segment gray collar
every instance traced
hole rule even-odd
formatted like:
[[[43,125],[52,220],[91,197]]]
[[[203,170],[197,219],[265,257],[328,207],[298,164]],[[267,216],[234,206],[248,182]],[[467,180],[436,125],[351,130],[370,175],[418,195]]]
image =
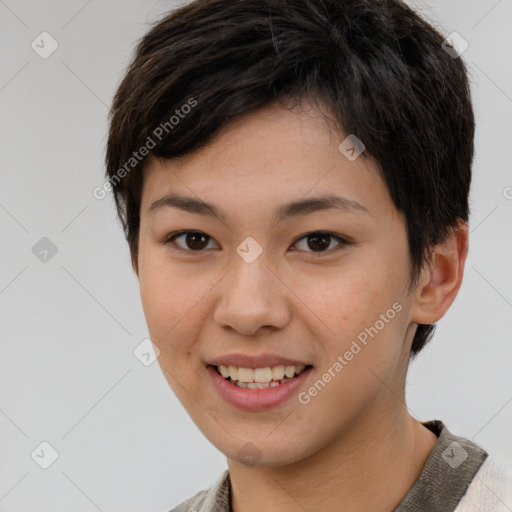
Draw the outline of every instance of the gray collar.
[[[404,498],[393,512],[453,512],[466,492],[475,475],[489,454],[470,440],[454,435],[438,419],[422,423],[438,436],[438,440],[426,461],[420,476]]]

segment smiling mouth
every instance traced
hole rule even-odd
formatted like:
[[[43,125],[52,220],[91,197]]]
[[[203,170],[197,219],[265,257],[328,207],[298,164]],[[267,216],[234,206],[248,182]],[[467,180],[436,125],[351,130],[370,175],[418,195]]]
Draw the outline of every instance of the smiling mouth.
[[[272,387],[276,387],[286,382],[295,378],[304,371],[312,367],[312,365],[290,366],[279,365],[271,367],[259,368],[246,368],[240,367],[219,365],[214,367],[219,375],[226,379],[230,383],[242,388],[255,389],[264,389]]]

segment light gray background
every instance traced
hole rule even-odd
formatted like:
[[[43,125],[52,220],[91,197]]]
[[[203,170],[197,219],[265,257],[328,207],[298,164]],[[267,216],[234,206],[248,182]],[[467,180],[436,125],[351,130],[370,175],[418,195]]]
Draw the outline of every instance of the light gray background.
[[[101,202],[92,197],[93,188],[102,184],[108,107],[137,39],[147,30],[147,24],[178,4],[162,1],[0,0],[0,29],[2,60],[0,68],[1,186],[0,190],[1,250],[0,283],[0,511],[163,511],[214,482],[226,465],[224,457],[199,432],[172,393],[157,363],[146,367],[132,354],[134,349],[148,334],[139,298],[138,284],[110,195]],[[512,175],[510,169],[510,120],[512,112],[512,0],[438,0],[413,4],[446,34],[457,31],[470,43],[464,57],[470,69],[478,125],[472,201],[470,250],[462,289],[449,312],[440,322],[433,342],[412,365],[408,379],[409,410],[422,420],[441,418],[453,432],[471,438],[505,463],[512,466],[512,389],[511,380],[512,274],[510,270],[512,199]],[[60,46],[48,59],[42,59],[30,46],[42,31],[48,31]],[[30,456],[44,440],[58,451],[59,458],[45,471]],[[32,252],[33,245],[46,236],[59,248],[57,254],[44,264]]]

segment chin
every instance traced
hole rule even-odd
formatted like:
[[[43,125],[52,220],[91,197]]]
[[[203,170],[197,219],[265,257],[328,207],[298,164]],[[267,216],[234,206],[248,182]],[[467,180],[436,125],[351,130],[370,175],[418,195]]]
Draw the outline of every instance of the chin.
[[[287,444],[283,444],[280,440],[272,440],[263,438],[260,440],[252,438],[253,440],[235,442],[232,440],[225,440],[220,444],[216,444],[216,447],[229,459],[249,467],[279,467],[284,466],[298,462],[307,457],[309,455],[300,444],[289,439]],[[311,447],[311,455],[315,450]]]

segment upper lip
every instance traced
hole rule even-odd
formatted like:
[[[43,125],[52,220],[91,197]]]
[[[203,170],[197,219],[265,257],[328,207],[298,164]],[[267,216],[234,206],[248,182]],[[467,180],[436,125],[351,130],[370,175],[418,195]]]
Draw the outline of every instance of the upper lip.
[[[258,368],[271,367],[280,365],[289,366],[312,366],[307,363],[273,354],[269,354],[251,355],[239,353],[231,353],[213,359],[207,364],[218,366],[233,366],[247,368]]]

